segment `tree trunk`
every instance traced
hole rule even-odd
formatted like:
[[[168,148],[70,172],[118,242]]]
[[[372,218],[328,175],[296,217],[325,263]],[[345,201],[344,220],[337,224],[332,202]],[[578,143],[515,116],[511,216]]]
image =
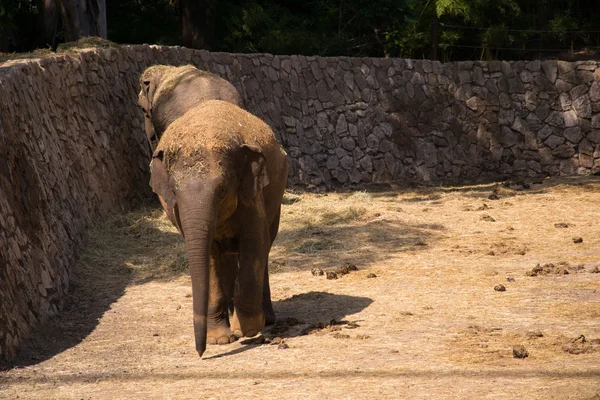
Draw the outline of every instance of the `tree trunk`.
[[[214,43],[214,16],[216,4],[215,0],[202,0],[198,1],[190,0],[179,0],[181,14],[182,34],[182,45],[189,48],[212,50]]]
[[[20,52],[32,50],[36,48],[46,48],[50,47],[54,48],[56,44],[56,36],[58,25],[58,13],[56,0],[33,0],[30,5],[35,8],[36,12],[16,12],[11,19],[13,24],[6,25],[0,29],[0,51],[5,52],[9,52],[16,51]]]
[[[79,0],[79,17],[81,33],[82,36],[97,36],[106,39],[107,35],[106,8],[106,0]]]
[[[62,22],[66,41],[74,41],[83,36],[98,36],[107,39],[106,0],[57,0]]]
[[[64,32],[65,41],[77,41],[80,37],[80,32],[78,9],[78,0],[57,0],[63,28]]]
[[[37,40],[36,47],[40,48],[49,47],[55,48],[56,44],[56,37],[58,26],[59,15],[56,0],[42,0],[41,9],[38,26],[41,31],[38,35]]]

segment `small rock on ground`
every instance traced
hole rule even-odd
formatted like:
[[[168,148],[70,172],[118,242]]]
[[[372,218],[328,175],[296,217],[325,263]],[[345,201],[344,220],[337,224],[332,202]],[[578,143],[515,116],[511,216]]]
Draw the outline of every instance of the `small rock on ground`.
[[[345,264],[349,271],[358,271],[358,269],[356,265],[348,263]]]
[[[522,359],[528,357],[528,352],[523,345],[515,345],[517,346],[513,346],[513,357],[516,358]]]
[[[527,337],[531,338],[542,337],[544,336],[542,332],[540,330],[536,330],[534,331],[528,331],[526,334]]]
[[[338,267],[335,272],[340,275],[345,275],[349,273],[349,268],[345,265],[341,265],[343,266]]]

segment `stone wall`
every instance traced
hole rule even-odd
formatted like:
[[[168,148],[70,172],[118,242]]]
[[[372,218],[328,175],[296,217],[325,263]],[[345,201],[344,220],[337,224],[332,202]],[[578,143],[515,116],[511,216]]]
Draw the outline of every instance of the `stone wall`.
[[[20,342],[26,338],[30,329],[60,309],[69,281],[69,270],[81,245],[84,230],[89,221],[105,214],[122,212],[149,195],[147,159],[149,155],[142,131],[142,117],[137,109],[130,105],[136,87],[137,71],[119,63],[119,52],[104,53],[91,51],[76,57],[64,56],[32,61],[11,62],[0,66],[0,359],[13,357]]]
[[[445,64],[425,60],[322,58],[255,56],[241,78],[248,107],[273,125],[281,135],[283,143],[292,159],[290,178],[293,183],[329,184],[395,180],[405,182],[451,183],[484,177],[587,174],[600,170],[600,88],[598,83],[597,62],[534,61],[530,62],[464,62]]]
[[[443,64],[426,60],[384,59],[224,54],[178,48],[135,46],[129,48],[137,60],[179,65],[190,63],[229,79],[243,95],[248,110],[262,118],[273,127],[290,157],[290,183],[334,186],[338,184],[393,181],[427,183],[451,183],[488,177],[587,174],[600,170],[600,72],[595,74],[599,64],[595,61],[571,62],[554,61],[508,62],[463,62]]]
[[[448,183],[483,177],[572,174],[587,174],[600,170],[600,88],[597,62],[467,62],[444,64],[425,60],[332,58],[212,53],[175,47],[127,46],[115,48],[86,50],[79,54],[0,65],[0,286],[0,358],[11,357],[32,326],[58,310],[68,286],[69,268],[76,257],[87,222],[99,216],[124,210],[148,194],[148,154],[142,131],[142,115],[137,106],[138,76],[147,66],[158,63],[177,65],[190,63],[229,79],[242,93],[247,109],[271,124],[290,157],[290,183],[332,186],[351,183],[392,181],[430,183]]]

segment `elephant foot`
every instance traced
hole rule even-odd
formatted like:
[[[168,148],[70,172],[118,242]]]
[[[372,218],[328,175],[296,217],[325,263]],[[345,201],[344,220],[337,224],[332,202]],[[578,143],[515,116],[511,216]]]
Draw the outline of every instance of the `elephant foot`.
[[[244,316],[240,316],[235,309],[233,315],[231,319],[231,330],[235,336],[240,337],[250,337],[254,336],[260,332],[265,325],[265,317],[263,313],[260,314],[253,317]]]
[[[275,324],[276,320],[276,318],[274,310],[272,308],[269,310],[264,310],[265,320],[265,325],[268,326]]]
[[[221,327],[214,329],[209,329],[207,332],[207,343],[213,345],[220,345],[232,343],[237,340],[237,337],[233,334],[229,328],[225,327]]]

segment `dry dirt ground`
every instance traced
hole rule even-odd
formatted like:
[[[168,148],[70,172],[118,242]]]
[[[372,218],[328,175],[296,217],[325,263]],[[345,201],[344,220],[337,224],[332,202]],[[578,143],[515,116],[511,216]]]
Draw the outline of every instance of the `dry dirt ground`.
[[[523,183],[408,189],[373,187],[355,191],[323,194],[293,191],[286,194],[280,233],[271,254],[270,268],[274,306],[281,323],[263,331],[260,337],[223,346],[210,346],[202,360],[194,350],[191,311],[191,292],[183,243],[159,210],[150,208],[107,220],[90,229],[87,248],[74,272],[72,292],[64,312],[38,333],[22,352],[14,367],[0,373],[0,399],[240,399],[253,398],[320,399],[447,398],[600,399],[600,290],[600,244],[600,181],[599,177],[553,179]],[[311,269],[333,271],[344,265],[356,265],[358,270],[331,280],[313,275]],[[515,359],[512,346],[523,345],[529,357]]]

